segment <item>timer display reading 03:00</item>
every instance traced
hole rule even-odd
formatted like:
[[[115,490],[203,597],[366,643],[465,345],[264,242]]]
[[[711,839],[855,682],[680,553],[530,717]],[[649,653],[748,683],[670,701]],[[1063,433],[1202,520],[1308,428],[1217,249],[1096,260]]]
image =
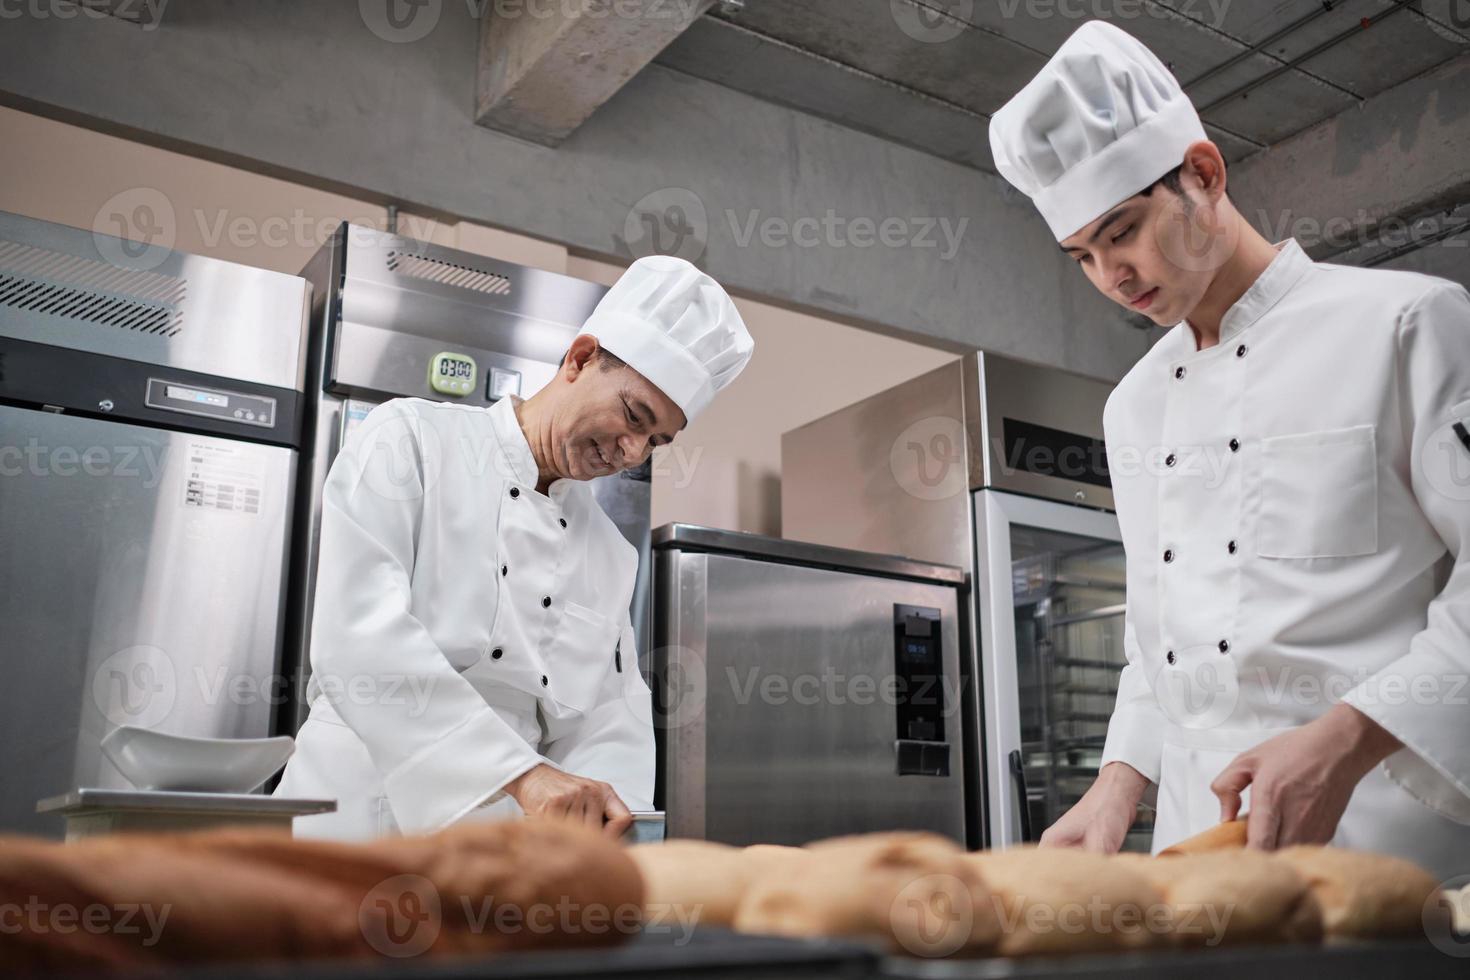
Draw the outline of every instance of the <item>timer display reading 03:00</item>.
[[[474,365],[471,361],[458,361],[447,358],[440,358],[438,372],[443,377],[469,379],[473,374]]]

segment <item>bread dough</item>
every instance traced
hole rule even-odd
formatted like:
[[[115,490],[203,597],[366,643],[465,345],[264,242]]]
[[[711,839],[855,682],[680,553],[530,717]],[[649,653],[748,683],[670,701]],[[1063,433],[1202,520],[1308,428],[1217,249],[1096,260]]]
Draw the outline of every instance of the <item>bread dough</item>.
[[[709,925],[728,928],[734,924],[737,907],[752,881],[780,881],[798,864],[809,858],[809,853],[801,848],[773,845],[758,845],[742,848],[700,840],[678,839],[632,846],[627,850],[642,874],[645,885],[645,916],[650,922],[661,921]]]
[[[1322,914],[1306,880],[1289,865],[1259,850],[1229,850],[1160,857],[1126,854],[1115,855],[1109,859],[1148,878],[1162,893],[1169,908],[1168,929],[1178,943],[1187,946],[1207,946],[1291,942],[1318,942],[1322,936]]]
[[[1385,938],[1421,936],[1427,928],[1449,929],[1451,908],[1448,903],[1432,901],[1440,887],[1434,877],[1410,861],[1384,855],[1330,847],[1302,845],[1284,848],[1273,855],[1305,877],[1322,911],[1324,931],[1328,938]]]
[[[637,869],[617,843],[590,829],[547,820],[458,826],[427,836],[389,838],[358,844],[299,839],[277,832],[239,829],[177,834],[120,834],[59,844],[15,837],[0,843],[0,894],[26,894],[48,909],[140,910],[125,929],[23,927],[0,931],[0,961],[11,967],[71,973],[86,967],[128,968],[184,962],[456,955],[616,944],[638,931],[643,885]],[[156,936],[149,935],[148,910],[164,917]]]
[[[871,939],[893,952],[926,957],[990,951],[999,932],[990,895],[977,871],[964,860],[962,849],[947,839],[924,833],[891,833],[839,838],[808,845],[809,858],[797,874],[780,878],[762,878],[753,883],[737,913],[735,926],[741,932],[808,937],[851,937]]]
[[[1165,946],[1171,943],[1170,931],[1157,923],[1168,913],[1161,893],[1149,879],[1117,859],[1074,849],[1037,847],[1028,845],[999,851],[985,851],[967,855],[964,860],[976,867],[994,895],[1000,932],[996,951],[1002,955],[1015,956],[1125,950]]]

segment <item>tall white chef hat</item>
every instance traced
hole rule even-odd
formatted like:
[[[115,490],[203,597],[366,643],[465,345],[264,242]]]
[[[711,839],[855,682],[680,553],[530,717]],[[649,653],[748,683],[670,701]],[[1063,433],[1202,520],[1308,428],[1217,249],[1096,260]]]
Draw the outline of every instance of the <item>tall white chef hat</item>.
[[[1064,240],[1181,164],[1188,146],[1207,137],[1196,111],[1173,75],[1146,46],[1124,31],[1104,21],[1090,21],[1075,31],[1034,79],[992,117],[989,136],[997,168],[1008,181],[1032,198],[1058,241]]]
[[[731,298],[715,280],[685,260],[670,256],[651,256],[637,260],[608,291],[582,329],[597,338],[601,345],[647,378],[680,407],[690,421],[712,402],[714,395],[738,376],[752,356],[754,343]]]

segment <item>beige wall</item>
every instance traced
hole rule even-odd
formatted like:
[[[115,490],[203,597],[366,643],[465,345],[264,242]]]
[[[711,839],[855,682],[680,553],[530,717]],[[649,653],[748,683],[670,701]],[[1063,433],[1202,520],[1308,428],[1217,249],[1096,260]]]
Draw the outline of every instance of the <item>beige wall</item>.
[[[123,140],[0,107],[0,210],[149,241],[181,250],[290,273],[298,272],[340,219],[380,228],[388,221],[385,207]],[[655,525],[676,520],[769,534],[779,533],[780,433],[951,360],[954,355],[744,298],[737,302],[757,343],[755,358],[740,378],[670,447],[660,450],[655,462],[653,517]],[[558,245],[474,224],[400,214],[400,233],[504,260],[610,284],[622,270],[616,265],[575,255]]]
[[[749,366],[673,444],[657,451],[654,462],[653,525],[676,521],[775,535],[780,533],[780,438],[784,432],[955,359],[956,355],[879,335],[754,300],[737,297],[737,305],[755,340],[757,350]],[[569,261],[568,274],[610,285],[621,267],[575,256]]]

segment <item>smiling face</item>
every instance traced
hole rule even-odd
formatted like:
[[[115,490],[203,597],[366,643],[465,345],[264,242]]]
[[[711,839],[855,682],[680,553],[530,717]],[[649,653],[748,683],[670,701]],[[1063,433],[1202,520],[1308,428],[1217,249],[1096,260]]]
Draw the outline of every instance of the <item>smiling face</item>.
[[[549,463],[563,479],[588,480],[639,466],[656,446],[668,444],[687,423],[682,409],[642,375],[599,347],[596,338],[583,334],[574,339],[553,382],[556,397],[549,418]]]
[[[1190,147],[1176,180],[1155,184],[1150,191],[1132,196],[1060,243],[1064,252],[1078,263],[1097,290],[1128,310],[1143,314],[1162,327],[1182,322],[1197,307],[1218,271],[1235,247],[1236,226],[1225,212],[1224,165],[1214,144],[1205,141]]]

